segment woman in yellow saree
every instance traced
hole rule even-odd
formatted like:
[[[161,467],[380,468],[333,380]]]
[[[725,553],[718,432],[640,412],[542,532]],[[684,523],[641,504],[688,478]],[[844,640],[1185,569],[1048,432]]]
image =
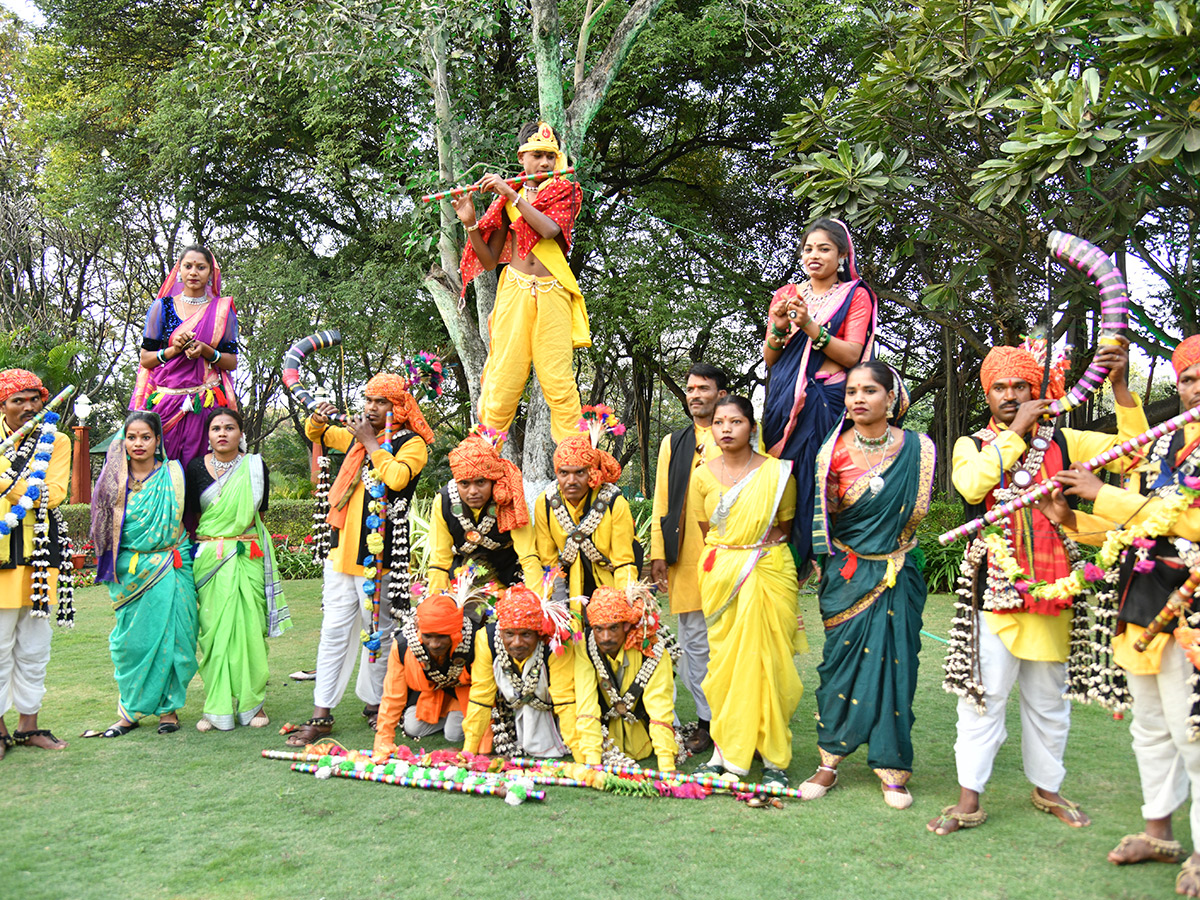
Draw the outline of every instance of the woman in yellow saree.
[[[792,757],[792,736],[789,723],[801,697],[802,685],[793,660],[794,654],[807,651],[807,641],[798,621],[797,571],[787,541],[795,511],[796,488],[790,473],[791,463],[754,453],[752,438],[756,423],[751,405],[747,399],[730,395],[719,401],[713,415],[713,437],[722,454],[698,469],[693,477],[689,514],[705,534],[705,546],[699,566],[699,583],[712,657],[702,686],[712,708],[713,757],[700,771],[747,776],[756,751],[763,757],[763,783],[787,786],[786,770]]]

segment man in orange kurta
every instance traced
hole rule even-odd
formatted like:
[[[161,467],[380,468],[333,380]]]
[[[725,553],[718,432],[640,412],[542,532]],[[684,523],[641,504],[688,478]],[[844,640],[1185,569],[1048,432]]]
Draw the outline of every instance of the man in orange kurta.
[[[20,720],[11,738],[0,718],[0,758],[13,742],[45,749],[63,749],[68,745],[38,725],[38,715],[45,692],[45,677],[50,655],[51,637],[48,602],[56,593],[65,527],[56,509],[67,497],[71,462],[71,448],[68,436],[48,424],[26,435],[13,450],[7,471],[0,473],[0,483],[9,483],[8,491],[0,499],[0,518],[5,521],[6,534],[0,535],[0,717],[15,707]],[[35,374],[19,368],[0,372],[0,438],[6,438],[39,413],[50,395]],[[36,586],[34,560],[38,539],[34,525],[44,525],[49,565],[45,587]],[[60,605],[59,624],[70,624],[73,613]],[[36,458],[50,445],[50,460]],[[42,462],[46,465],[41,485],[37,483]]]
[[[382,760],[396,749],[396,730],[402,721],[404,733],[410,738],[419,739],[441,731],[449,743],[460,744],[464,739],[463,724],[471,686],[471,665],[474,659],[475,623],[464,615],[454,600],[443,593],[428,597],[418,605],[414,619],[407,624],[393,645],[389,658],[373,751],[375,758]]]

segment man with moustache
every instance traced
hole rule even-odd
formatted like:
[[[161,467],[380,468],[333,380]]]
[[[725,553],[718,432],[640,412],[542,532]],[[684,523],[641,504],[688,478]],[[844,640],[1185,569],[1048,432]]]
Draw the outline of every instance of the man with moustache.
[[[711,748],[710,724],[711,710],[702,688],[709,661],[707,630],[698,589],[697,568],[705,540],[699,529],[686,527],[687,495],[692,472],[719,453],[713,442],[711,423],[716,402],[727,393],[727,375],[721,368],[698,362],[688,370],[686,386],[688,408],[693,423],[664,437],[659,449],[651,522],[651,578],[660,591],[668,592],[671,613],[678,617],[677,634],[681,652],[680,678],[693,697],[698,720],[697,727],[684,743],[690,754],[702,753]]]
[[[354,668],[355,657],[361,655],[355,693],[366,703],[363,713],[371,727],[375,728],[395,625],[389,601],[379,603],[380,646],[374,663],[368,662],[368,651],[361,645],[360,632],[372,624],[360,586],[364,579],[364,560],[370,556],[383,573],[385,594],[393,575],[390,571],[398,526],[389,521],[381,551],[373,554],[368,547],[370,510],[364,472],[381,481],[388,508],[411,499],[428,456],[427,445],[433,443],[433,434],[402,376],[383,372],[369,379],[364,389],[364,412],[350,417],[345,428],[328,424],[335,408],[324,402],[306,423],[306,437],[346,454],[329,494],[329,523],[332,528],[332,548],[324,565],[322,603],[323,616],[317,659],[313,712],[310,719],[288,733],[287,745],[303,747],[331,734],[333,723],[332,709],[341,701]],[[392,453],[380,446],[389,410],[393,415]]]
[[[1002,520],[1004,546],[1025,573],[1021,578],[1007,578],[981,533],[968,546],[963,571],[973,573],[960,589],[946,662],[945,690],[959,695],[955,754],[961,797],[926,826],[939,836],[982,824],[988,814],[979,808],[979,797],[988,782],[997,753],[1006,739],[1005,708],[1013,683],[1019,684],[1024,771],[1033,786],[1032,805],[1077,828],[1091,823],[1077,805],[1058,794],[1066,773],[1063,762],[1070,722],[1070,701],[1066,699],[1073,594],[1050,596],[1028,589],[1019,592],[1017,584],[1053,583],[1069,574],[1074,561],[1061,531],[1040,510],[1025,508]],[[1126,383],[1127,349],[1123,346],[1102,346],[1094,359],[1108,369],[1116,404],[1117,436],[1059,428],[1041,417],[1054,397],[1063,395],[1061,367],[1053,368],[1050,386],[1043,392],[1044,366],[1024,347],[994,347],[983,361],[980,376],[992,416],[986,428],[955,442],[951,479],[964,500],[969,518],[1021,494],[1078,461],[1086,460],[1148,428],[1139,400],[1130,393]],[[1080,531],[1106,530],[1107,525],[1092,518]],[[1120,460],[1111,467],[1120,470],[1126,463]]]
[[[0,479],[10,484],[7,493],[0,497],[0,519],[5,522],[5,533],[0,536],[0,759],[13,744],[58,751],[68,746],[46,729],[38,728],[38,715],[45,692],[45,677],[50,655],[52,629],[49,618],[49,597],[57,593],[66,529],[57,508],[67,498],[72,452],[68,436],[47,423],[24,437],[5,457],[8,464]],[[0,439],[6,439],[40,412],[50,395],[36,374],[20,368],[0,372]],[[65,598],[59,603],[58,624],[73,625],[73,610]],[[10,737],[2,716],[15,706],[20,720]],[[48,561],[44,577],[34,562],[43,553]]]

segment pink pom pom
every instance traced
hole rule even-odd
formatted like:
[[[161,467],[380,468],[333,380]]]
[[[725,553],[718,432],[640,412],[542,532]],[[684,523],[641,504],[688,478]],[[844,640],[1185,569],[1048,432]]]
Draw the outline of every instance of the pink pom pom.
[[[1134,566],[1134,570],[1136,573],[1143,574],[1153,571],[1155,567],[1155,561],[1148,559],[1143,560],[1138,560]]]
[[[1086,562],[1083,571],[1083,576],[1089,582],[1096,582],[1103,578],[1105,573],[1103,569],[1091,562]]]

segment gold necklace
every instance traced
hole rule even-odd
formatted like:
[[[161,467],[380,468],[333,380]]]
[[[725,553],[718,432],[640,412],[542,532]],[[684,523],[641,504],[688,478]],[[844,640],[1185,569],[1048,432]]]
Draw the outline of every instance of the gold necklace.
[[[138,479],[131,474],[129,476],[130,483],[128,489],[130,493],[138,493],[142,490],[144,483],[158,471],[159,466],[156,464],[149,474],[147,474],[144,478]]]

